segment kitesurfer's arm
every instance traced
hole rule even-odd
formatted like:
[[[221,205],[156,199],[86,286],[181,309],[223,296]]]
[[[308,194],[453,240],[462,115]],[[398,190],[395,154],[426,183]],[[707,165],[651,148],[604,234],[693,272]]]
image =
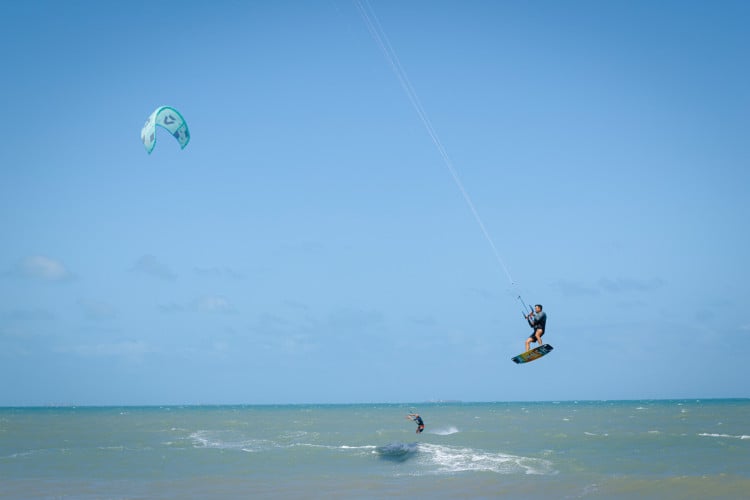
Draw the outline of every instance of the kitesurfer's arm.
[[[525,316],[530,327],[534,328],[535,326],[536,321],[535,314],[532,312]]]

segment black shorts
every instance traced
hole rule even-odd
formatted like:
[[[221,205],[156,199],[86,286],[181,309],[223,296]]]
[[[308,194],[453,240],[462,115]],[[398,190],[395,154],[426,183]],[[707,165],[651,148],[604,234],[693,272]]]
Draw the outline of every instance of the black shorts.
[[[536,338],[536,333],[538,329],[534,329],[534,331],[529,337],[530,340],[534,341],[538,340]],[[540,339],[544,334],[545,332],[543,328],[542,330],[541,328],[542,332],[540,335]]]

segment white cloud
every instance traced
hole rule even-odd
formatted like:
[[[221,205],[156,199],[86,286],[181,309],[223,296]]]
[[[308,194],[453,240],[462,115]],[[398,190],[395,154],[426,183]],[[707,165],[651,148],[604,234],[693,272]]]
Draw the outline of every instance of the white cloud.
[[[233,306],[226,298],[219,296],[206,296],[199,299],[194,302],[194,308],[198,311],[212,313],[231,313],[236,312]]]
[[[38,256],[30,256],[25,258],[17,265],[16,272],[22,276],[39,280],[57,282],[66,280],[72,278],[71,274],[61,262],[52,258],[36,255]]]

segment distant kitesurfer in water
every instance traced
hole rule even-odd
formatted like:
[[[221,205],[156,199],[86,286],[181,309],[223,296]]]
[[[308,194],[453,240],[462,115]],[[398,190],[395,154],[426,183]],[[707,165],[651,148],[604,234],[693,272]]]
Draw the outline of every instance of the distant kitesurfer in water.
[[[412,420],[417,423],[417,428],[416,433],[420,433],[423,432],[425,426],[423,421],[420,415],[416,413],[412,413],[406,417]]]
[[[542,337],[545,333],[546,321],[547,317],[545,312],[543,312],[543,306],[537,303],[534,307],[535,311],[528,314],[526,318],[529,324],[535,331],[527,338],[525,345],[526,351],[530,351],[530,343],[537,342],[540,346],[543,344]]]

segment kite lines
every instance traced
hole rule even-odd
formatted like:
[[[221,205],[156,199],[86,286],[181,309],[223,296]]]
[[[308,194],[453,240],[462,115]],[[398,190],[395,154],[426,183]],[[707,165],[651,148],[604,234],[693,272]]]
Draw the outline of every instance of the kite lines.
[[[396,53],[372,8],[367,0],[355,0],[358,9],[373,39],[380,49],[386,59],[431,139],[438,151],[453,180],[471,211],[494,255],[512,286],[516,286],[507,266],[498,249],[490,235],[480,215],[462,182],[444,146],[430,120]]]

